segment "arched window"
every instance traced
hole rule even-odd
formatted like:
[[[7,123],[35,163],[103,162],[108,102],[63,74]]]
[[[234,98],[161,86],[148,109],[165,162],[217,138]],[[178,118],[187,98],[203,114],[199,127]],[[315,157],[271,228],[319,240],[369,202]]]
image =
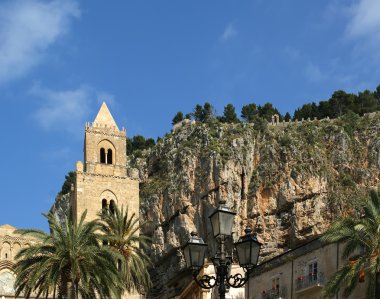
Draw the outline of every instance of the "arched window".
[[[115,214],[115,203],[113,199],[112,201],[111,199],[109,208],[111,213],[111,214]]]
[[[108,149],[107,154],[107,164],[113,164],[112,159],[112,150],[110,149]]]
[[[102,201],[102,214],[105,215],[103,214],[107,213],[107,207],[108,209],[107,205],[108,207],[107,202],[107,201],[108,200],[104,199]]]
[[[106,157],[105,150],[106,149],[102,148],[100,150],[100,163],[106,163]]]
[[[122,267],[122,262],[119,258],[117,261],[117,268],[120,272]]]

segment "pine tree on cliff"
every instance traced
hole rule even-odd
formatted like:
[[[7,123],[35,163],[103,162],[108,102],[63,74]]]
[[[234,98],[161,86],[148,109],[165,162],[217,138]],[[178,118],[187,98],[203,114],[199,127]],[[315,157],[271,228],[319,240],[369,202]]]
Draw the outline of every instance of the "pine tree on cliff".
[[[220,120],[220,121],[228,123],[238,123],[239,121],[239,120],[235,111],[235,107],[231,104],[229,104],[224,107],[224,111],[223,116],[219,118]]]
[[[180,122],[184,119],[183,113],[180,111],[173,117],[172,121],[172,125],[174,125]]]
[[[255,116],[258,113],[256,104],[252,103],[245,105],[242,108],[241,113],[241,117],[247,122],[253,122]]]

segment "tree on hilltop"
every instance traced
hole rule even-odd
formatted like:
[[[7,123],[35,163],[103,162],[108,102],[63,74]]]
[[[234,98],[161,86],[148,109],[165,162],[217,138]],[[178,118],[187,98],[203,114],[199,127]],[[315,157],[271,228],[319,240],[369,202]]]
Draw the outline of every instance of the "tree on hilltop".
[[[263,118],[269,122],[271,121],[272,117],[274,114],[278,114],[281,120],[282,116],[281,114],[271,103],[267,102],[262,106],[259,105],[257,109],[258,111],[258,117],[259,115],[262,119]]]
[[[182,121],[183,119],[184,121],[184,117],[182,112],[181,111],[177,112],[177,113],[172,120],[172,125],[174,125]]]
[[[258,114],[257,108],[256,104],[252,103],[245,105],[242,108],[241,113],[241,117],[247,122],[253,122],[254,118],[254,116]]]
[[[224,108],[224,111],[223,116],[218,118],[221,122],[231,123],[235,123],[239,122],[239,120],[235,111],[235,107],[231,104],[227,104]]]
[[[214,109],[212,105],[208,102],[206,102],[202,108],[202,106],[198,104],[196,105],[192,114],[195,120],[201,122],[205,123],[211,120],[215,117],[214,114]]]

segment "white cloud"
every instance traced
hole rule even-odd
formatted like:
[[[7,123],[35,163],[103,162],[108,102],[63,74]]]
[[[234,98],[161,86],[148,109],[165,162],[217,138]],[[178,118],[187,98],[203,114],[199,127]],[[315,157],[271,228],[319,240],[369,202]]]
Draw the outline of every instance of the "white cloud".
[[[38,84],[36,84],[30,89],[29,93],[40,100],[40,107],[34,112],[33,117],[41,127],[47,130],[64,130],[73,133],[81,132],[81,129],[86,121],[89,121],[90,114],[93,114],[94,109],[100,108],[98,97],[99,94],[107,95],[107,98],[101,99],[109,102],[108,99],[112,99],[113,102],[115,97],[108,93],[94,91],[91,87],[83,85],[75,89],[67,90],[53,90],[42,87]]]
[[[237,35],[237,31],[233,25],[234,24],[230,24],[232,23],[228,24],[220,38],[221,41],[226,41]]]
[[[52,45],[61,36],[68,30],[71,19],[79,17],[80,13],[77,3],[73,0],[56,0],[52,1],[32,0],[25,1],[19,0],[13,0],[0,5],[0,84],[22,76],[29,72],[33,67],[40,63],[48,47]]]
[[[350,8],[351,18],[349,23],[347,27],[347,34],[351,37],[362,37],[379,38],[380,30],[380,20],[379,16],[380,8],[380,0],[360,0],[354,5]]]

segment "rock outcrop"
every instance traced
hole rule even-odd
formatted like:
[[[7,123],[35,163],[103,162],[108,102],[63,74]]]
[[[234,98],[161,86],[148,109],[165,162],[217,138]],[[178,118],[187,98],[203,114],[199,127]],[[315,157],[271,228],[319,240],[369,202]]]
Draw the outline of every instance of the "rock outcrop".
[[[250,123],[224,124],[215,121],[207,124],[187,123],[166,136],[150,151],[145,153],[143,158],[130,158],[129,168],[137,168],[141,183],[140,187],[141,217],[150,222],[144,231],[152,237],[151,256],[155,265],[154,286],[150,296],[162,298],[181,289],[179,282],[181,275],[186,276],[185,266],[180,247],[185,244],[191,231],[196,231],[211,246],[210,253],[214,250],[211,228],[208,217],[217,205],[220,198],[225,199],[230,207],[237,212],[234,227],[234,239],[238,239],[247,225],[258,233],[259,240],[264,244],[261,254],[261,260],[272,257],[320,235],[336,217],[351,210],[357,199],[365,194],[367,188],[377,186],[379,182],[380,150],[380,114],[375,114],[357,118],[347,116],[334,120],[319,121],[315,120],[281,125],[256,127]]]

